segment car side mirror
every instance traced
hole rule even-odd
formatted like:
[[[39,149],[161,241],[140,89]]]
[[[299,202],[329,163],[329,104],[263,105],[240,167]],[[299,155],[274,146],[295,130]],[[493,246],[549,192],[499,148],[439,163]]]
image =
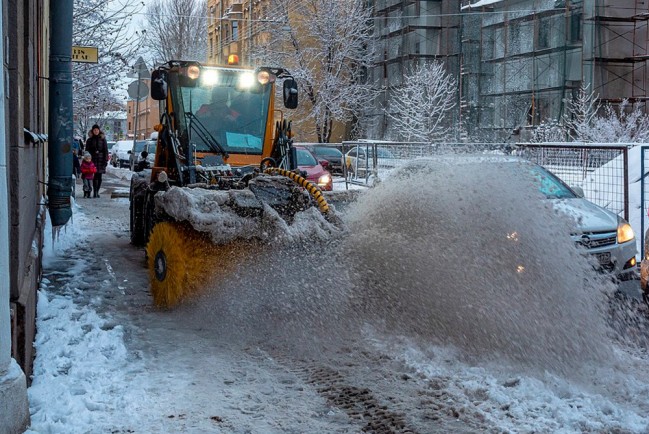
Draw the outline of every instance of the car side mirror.
[[[571,187],[575,194],[580,198],[584,198],[585,196],[584,190],[580,187],[576,186],[575,187]]]
[[[154,70],[151,75],[151,98],[158,101],[167,99],[167,72],[163,70]]]
[[[292,78],[284,80],[283,85],[283,92],[284,106],[289,109],[293,109],[297,108],[298,104],[298,88],[296,80]]]
[[[329,167],[329,161],[324,159],[320,159],[322,160],[318,160],[319,164],[325,169],[328,169]]]

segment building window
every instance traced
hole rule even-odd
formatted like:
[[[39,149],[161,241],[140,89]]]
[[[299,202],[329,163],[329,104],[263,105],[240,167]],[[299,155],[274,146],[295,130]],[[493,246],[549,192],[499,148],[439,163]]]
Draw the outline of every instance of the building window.
[[[549,48],[550,28],[551,23],[547,20],[540,20],[538,29],[537,48],[540,49],[544,49]]]
[[[209,56],[212,57],[214,56],[214,44],[213,35],[210,35],[210,40],[209,38],[210,44],[210,52]]]
[[[238,21],[233,21],[232,24],[232,39],[233,41],[237,41],[238,39]]]
[[[581,28],[582,14],[577,13],[573,13],[570,18],[570,42],[577,42],[581,40]]]

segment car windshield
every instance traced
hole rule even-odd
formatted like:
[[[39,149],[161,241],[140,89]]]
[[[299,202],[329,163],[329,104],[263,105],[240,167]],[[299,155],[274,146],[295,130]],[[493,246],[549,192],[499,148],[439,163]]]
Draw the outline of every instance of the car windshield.
[[[146,141],[136,141],[135,144],[134,149],[133,147],[134,152],[138,154],[145,150]]]
[[[530,168],[530,174],[531,174],[535,184],[538,188],[539,192],[549,199],[554,199],[575,198],[576,196],[572,190],[562,181],[553,174],[542,167],[537,165],[535,165]]]
[[[366,147],[360,146],[357,151],[360,157],[364,158],[366,150],[367,152],[368,158],[372,158],[374,153],[372,147]],[[377,147],[377,158],[394,158],[394,155],[388,150],[384,148]],[[352,155],[356,153],[354,151]]]
[[[318,164],[317,160],[314,157],[308,150],[304,149],[296,149],[297,155],[297,162],[298,166],[314,166]]]
[[[319,155],[326,157],[339,158],[343,155],[342,154],[338,149],[325,147],[316,147],[315,146],[314,151],[317,155]]]
[[[191,123],[198,121],[228,153],[261,154],[268,115],[268,110],[272,85],[260,85],[244,87],[242,78],[250,75],[251,71],[235,70],[219,68],[202,68],[201,77],[210,77],[209,81],[203,79],[197,87],[181,87],[181,91],[175,96],[175,103],[179,111],[192,113],[196,120],[191,117],[179,116],[179,120],[182,130],[191,137],[191,142],[199,152],[213,151],[209,144],[192,128]]]

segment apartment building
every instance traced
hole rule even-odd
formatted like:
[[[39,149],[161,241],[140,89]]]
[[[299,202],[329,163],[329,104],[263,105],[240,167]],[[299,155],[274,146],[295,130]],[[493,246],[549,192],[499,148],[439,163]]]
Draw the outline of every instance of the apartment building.
[[[503,138],[544,122],[559,121],[565,112],[566,103],[583,83],[598,95],[601,102],[614,104],[626,99],[633,103],[646,105],[648,80],[647,71],[649,3],[638,0],[506,0],[495,1],[484,0],[463,7],[462,44],[462,96],[465,102],[464,119],[471,128]]]
[[[128,138],[145,139],[149,138],[154,131],[154,126],[160,123],[160,102],[152,99],[148,94],[147,97],[138,102],[132,99],[127,102],[127,118],[126,135]]]

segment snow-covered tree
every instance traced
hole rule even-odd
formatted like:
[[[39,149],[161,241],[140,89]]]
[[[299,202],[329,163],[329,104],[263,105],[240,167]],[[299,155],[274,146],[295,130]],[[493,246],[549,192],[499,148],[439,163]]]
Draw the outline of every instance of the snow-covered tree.
[[[564,142],[566,139],[566,130],[564,126],[555,122],[543,122],[535,128],[532,132],[532,136],[530,140],[533,143],[556,142]]]
[[[439,142],[448,138],[450,129],[449,116],[450,111],[455,107],[458,89],[457,82],[446,70],[442,62],[435,61],[414,65],[411,71],[404,76],[403,83],[400,87],[393,89],[387,112],[392,121],[392,126],[388,134],[394,138],[406,141]]]
[[[142,32],[128,30],[133,17],[143,8],[142,3],[125,0],[74,0],[73,25],[73,45],[98,47],[98,63],[73,63],[73,102],[76,129],[75,134],[85,137],[90,126],[83,120],[106,111],[123,108],[124,96],[119,96],[119,90],[125,87],[122,78],[134,61],[135,53],[140,47]]]
[[[566,111],[563,118],[563,124],[567,133],[573,140],[585,142],[592,142],[593,137],[592,126],[600,108],[598,101],[598,95],[595,95],[594,91],[589,91],[590,85],[587,85],[582,83],[574,98],[567,101],[566,106]]]
[[[532,141],[538,142],[545,141],[562,141],[561,137],[567,136],[572,140],[588,143],[626,143],[643,142],[649,139],[649,117],[644,111],[641,105],[634,105],[625,99],[617,106],[609,104],[601,105],[598,101],[598,95],[588,90],[590,86],[582,84],[575,97],[567,102],[562,125],[556,124],[548,124],[542,125],[534,131]]]
[[[372,64],[374,46],[370,23],[370,11],[361,0],[277,0],[268,13],[274,23],[266,23],[262,30],[265,35],[254,48],[254,56],[259,63],[287,68],[296,79],[300,88],[300,107],[295,117],[299,126],[313,132],[319,142],[330,142],[334,122],[348,123],[353,121],[363,106],[370,104],[375,94],[371,85],[364,82],[364,71]]]
[[[146,46],[154,64],[160,64],[172,59],[181,60],[192,60],[205,61],[207,53],[207,9],[206,0],[153,0],[148,2],[146,9],[147,15],[147,29]]]
[[[649,137],[649,117],[645,114],[640,105],[632,105],[625,99],[616,107],[609,105],[605,106],[602,115],[594,118],[591,127],[589,141],[593,142],[614,143],[624,143],[645,142]]]

